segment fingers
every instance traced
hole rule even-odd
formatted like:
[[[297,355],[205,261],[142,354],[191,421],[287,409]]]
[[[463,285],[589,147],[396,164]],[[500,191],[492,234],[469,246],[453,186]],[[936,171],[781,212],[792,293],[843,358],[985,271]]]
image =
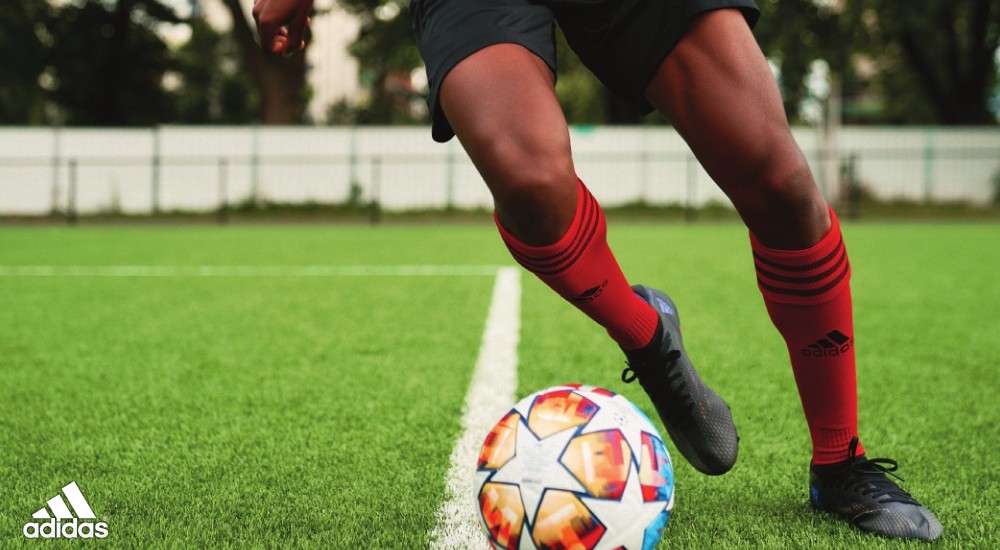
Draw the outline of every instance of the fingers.
[[[273,54],[290,55],[305,47],[305,40],[310,22],[308,15],[312,5],[312,0],[259,0],[255,3],[252,14],[257,25],[261,46],[264,51]]]
[[[278,28],[270,38],[266,38],[262,32],[261,39],[261,49],[270,54],[279,55],[283,53],[287,44],[287,29],[283,28]]]
[[[286,29],[286,42],[282,53],[285,55],[290,55],[305,47],[305,34],[309,25],[310,20],[307,14],[302,14],[301,18],[298,18],[290,22]]]

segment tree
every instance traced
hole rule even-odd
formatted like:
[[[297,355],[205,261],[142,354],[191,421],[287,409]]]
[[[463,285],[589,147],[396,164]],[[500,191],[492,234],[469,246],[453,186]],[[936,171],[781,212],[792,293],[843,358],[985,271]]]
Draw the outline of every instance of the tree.
[[[48,4],[34,0],[5,0],[0,6],[0,50],[8,53],[0,57],[0,124],[36,124],[44,122],[46,98],[45,91],[39,86],[39,80],[44,78],[48,55],[46,40],[52,39],[46,30],[51,25],[52,11]]]
[[[835,79],[841,83],[847,110],[854,100],[879,96],[878,110],[865,112],[859,121],[904,124],[995,124],[995,117],[989,110],[989,99],[997,78],[995,56],[1000,43],[1000,0],[916,0],[905,2],[890,0],[856,0],[830,1],[770,0],[759,2],[763,13],[755,33],[765,52],[779,66],[786,110],[793,119],[802,101],[807,95],[804,79],[813,60],[826,60]],[[858,74],[858,67],[866,67],[869,74]]]
[[[49,32],[52,38],[48,59],[52,75],[50,96],[59,107],[67,124],[104,126],[117,125],[155,124],[173,118],[172,94],[163,88],[163,77],[172,64],[167,46],[154,29],[160,23],[181,23],[180,18],[169,8],[155,0],[123,0],[111,1],[89,0],[81,5],[71,4],[64,6],[53,19]]]
[[[191,38],[175,52],[177,78],[181,81],[177,87],[177,121],[184,123],[204,124],[209,123],[236,124],[257,121],[260,111],[259,94],[250,76],[245,70],[241,53],[231,33],[219,33],[200,16],[194,16],[189,23],[192,30]]]
[[[807,85],[807,78],[815,61],[822,60],[826,62],[835,78],[842,80],[850,80],[852,69],[849,60],[853,50],[843,28],[839,13],[826,4],[797,0],[772,0],[758,2],[762,12],[754,33],[764,53],[778,68],[783,101],[787,115],[793,121],[797,119],[801,105],[810,95]]]
[[[275,56],[263,53],[256,40],[254,32],[239,0],[222,0],[233,18],[233,34],[242,56],[244,65],[250,74],[259,92],[260,108],[260,122],[264,124],[294,124],[302,122],[308,91],[306,85],[306,61],[305,52],[300,51],[288,57]]]
[[[988,102],[997,78],[995,56],[1000,44],[1000,0],[913,0],[906,2],[895,2],[891,0],[858,0],[850,4],[844,15],[860,22],[858,35],[879,65],[881,88],[887,97],[907,99],[903,101],[892,101],[887,104],[887,115],[897,121],[952,124],[991,124],[997,122],[988,108]],[[917,91],[917,98],[907,97],[910,89]],[[915,109],[916,121],[907,113]]]
[[[264,59],[253,39],[253,34],[243,17],[237,33],[218,33],[194,13],[190,20],[184,20],[168,6],[168,0],[77,0],[73,2],[56,2],[52,0],[4,0],[0,5],[0,44],[13,54],[0,58],[0,124],[44,124],[56,122],[73,125],[120,126],[171,123],[243,123],[261,119],[266,122],[294,123],[300,121],[304,96],[305,65],[301,55],[291,60]],[[160,33],[163,24],[189,24],[193,33],[186,44],[170,47]],[[266,66],[251,72],[244,67],[246,58]],[[271,65],[291,65],[291,69],[268,70]],[[268,100],[261,116],[261,96]],[[237,37],[242,38],[246,47],[237,46]]]
[[[347,108],[343,105],[337,105],[333,111],[338,117],[363,124],[389,124],[410,123],[427,120],[422,111],[414,106],[422,103],[422,99],[413,89],[410,74],[422,65],[419,52],[411,36],[408,0],[338,0],[341,7],[358,18],[360,25],[358,36],[349,48],[349,53],[359,60],[361,67],[361,81],[370,89],[370,95],[362,104]]]

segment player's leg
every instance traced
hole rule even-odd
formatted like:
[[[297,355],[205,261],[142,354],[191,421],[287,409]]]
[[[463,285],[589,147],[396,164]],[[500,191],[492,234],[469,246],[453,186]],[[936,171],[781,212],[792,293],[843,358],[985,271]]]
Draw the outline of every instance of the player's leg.
[[[736,459],[737,439],[728,406],[700,380],[687,358],[672,355],[682,348],[674,310],[652,309],[649,304],[668,306],[648,289],[640,288],[633,293],[606,242],[606,226],[602,209],[574,174],[567,127],[553,90],[552,75],[545,64],[518,45],[502,44],[483,49],[459,63],[447,76],[441,89],[441,104],[453,129],[489,186],[496,202],[498,228],[513,256],[568,301],[604,326],[628,356],[632,369],[651,362],[654,373],[641,379],[654,401],[672,438],[691,463],[704,473],[719,474],[729,471]]]
[[[662,64],[645,91],[650,102],[673,122],[707,171],[730,198],[751,231],[761,287],[778,328],[787,339],[814,441],[814,462],[827,463],[843,460],[851,438],[857,435],[853,350],[846,350],[834,357],[808,356],[800,352],[836,330],[850,338],[850,307],[847,264],[839,233],[832,233],[829,209],[813,181],[807,165],[788,128],[776,82],[742,15],[734,10],[717,10],[701,15]]]
[[[491,190],[495,202],[497,227],[515,259],[580,310],[605,327],[612,338],[633,357],[655,355],[661,368],[679,363],[673,355],[659,357],[670,351],[671,325],[666,316],[630,288],[607,243],[604,214],[594,198],[576,176],[571,157],[568,129],[554,92],[552,68],[555,62],[551,12],[545,6],[524,0],[438,0],[432,3],[414,2],[416,38],[428,68],[434,139],[445,141],[455,132]],[[719,474],[731,467],[736,455],[736,436],[728,408],[693,376],[674,378],[658,387],[659,402],[676,403],[680,415],[665,417],[682,425],[687,440],[731,442],[720,457],[713,449],[689,458],[698,469]],[[709,418],[714,424],[689,419],[691,407],[701,411],[723,409]],[[681,396],[675,389],[683,390],[687,382],[692,389]],[[710,394],[716,402],[704,399]]]
[[[788,249],[805,248],[819,241],[830,227],[827,205],[814,183],[807,164],[789,129],[775,80],[741,13],[736,10],[714,10],[697,17],[682,39],[663,62],[646,89],[646,97],[655,108],[669,119],[683,136],[707,171],[729,196],[753,234],[768,246]]]
[[[518,44],[502,43],[483,48],[461,61],[448,74],[442,83],[439,101],[448,121],[494,197],[497,220],[512,234],[529,245],[542,245],[555,242],[565,234],[575,216],[578,191],[570,147],[568,128],[554,92],[554,75],[544,60]]]
[[[501,43],[484,48],[463,59],[448,74],[441,85],[440,104],[451,126],[495,197],[497,227],[515,259],[583,312],[602,325],[620,345],[630,348],[641,347],[652,338],[658,320],[652,309],[632,292],[606,241],[606,226],[601,208],[575,174],[570,149],[568,128],[553,90],[554,76],[545,61],[518,44]]]
[[[504,240],[518,262],[608,330],[609,334],[623,347],[638,347],[649,341],[655,330],[656,314],[631,291],[607,244],[603,215],[596,201],[576,177],[570,153],[568,130],[553,89],[555,53],[552,13],[547,7],[529,0],[413,0],[410,11],[415,38],[428,72],[429,88],[428,101],[433,121],[432,134],[436,141],[446,141],[457,134],[494,196],[497,225]],[[590,294],[595,287],[603,291]]]
[[[863,451],[857,443],[857,404],[849,262],[836,217],[817,189],[807,165],[788,127],[777,86],[743,16],[736,10],[716,10],[698,16],[669,56],[663,61],[644,92],[650,103],[673,122],[709,174],[731,199],[750,230],[759,285],[772,320],[786,342],[813,443],[812,465],[819,467],[863,460]],[[921,506],[903,505],[884,514],[905,516],[910,526],[881,529],[886,535],[937,538],[941,525]],[[913,502],[888,480],[877,492]],[[872,498],[851,493],[850,498]],[[877,531],[877,526],[859,525]]]

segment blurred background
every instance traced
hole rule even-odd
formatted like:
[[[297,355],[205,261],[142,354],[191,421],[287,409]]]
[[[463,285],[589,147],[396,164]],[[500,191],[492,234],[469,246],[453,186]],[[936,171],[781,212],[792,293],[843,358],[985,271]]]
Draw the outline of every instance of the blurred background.
[[[250,14],[252,0],[4,0],[0,7],[0,44],[8,54],[0,58],[0,216],[9,219],[146,216],[165,213],[230,216],[278,212],[284,215],[361,216],[377,221],[385,214],[421,211],[488,211],[490,197],[456,142],[441,146],[429,140],[425,74],[409,31],[408,0],[317,0],[309,48],[289,58],[265,56],[259,51]],[[892,212],[996,216],[1000,199],[1000,0],[757,0],[763,13],[755,32],[779,82],[789,120],[825,194],[855,214]],[[560,44],[557,91],[570,124],[580,172],[608,207],[696,217],[704,212],[729,206],[667,123],[654,116],[642,117],[607,93],[564,44]]]

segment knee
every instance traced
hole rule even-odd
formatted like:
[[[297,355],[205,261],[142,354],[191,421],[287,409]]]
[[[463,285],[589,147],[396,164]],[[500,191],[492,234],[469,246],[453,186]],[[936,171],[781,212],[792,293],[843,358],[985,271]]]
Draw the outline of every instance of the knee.
[[[776,155],[772,152],[761,157],[755,165],[755,169],[746,173],[747,180],[742,187],[742,192],[735,194],[734,201],[739,209],[743,207],[751,212],[766,215],[781,211],[814,212],[825,212],[826,204],[816,184],[810,168],[801,154],[797,150],[793,153]]]
[[[571,201],[575,207],[576,187],[576,176],[567,140],[564,144],[552,139],[538,139],[508,134],[494,134],[493,139],[483,140],[487,145],[479,150],[481,172],[499,208],[512,214],[523,211],[529,216],[536,210],[563,206],[562,202]]]
[[[759,240],[769,246],[784,249],[799,249],[811,246],[825,234],[830,224],[827,203],[817,187],[807,163],[800,157],[797,161],[773,165],[750,176],[746,185],[732,197],[734,204],[747,225]]]
[[[502,181],[492,183],[491,188],[495,201],[500,208],[509,213],[520,212],[529,217],[534,211],[563,208],[570,201],[575,208],[576,200],[576,176],[571,162],[550,158],[541,158],[511,167],[504,176]]]
[[[571,224],[576,212],[578,193],[575,173],[570,162],[560,162],[556,159],[539,159],[538,162],[522,165],[509,173],[503,184],[491,186],[498,216],[502,224],[515,235],[528,244],[537,245],[549,244],[560,239]]]
[[[757,190],[766,203],[775,205],[775,207],[800,207],[808,205],[821,198],[810,168],[803,158],[799,157],[789,162],[780,163],[771,170],[763,172],[758,179]]]
[[[578,193],[575,170],[568,151],[564,154],[544,147],[534,147],[502,140],[490,146],[490,153],[500,166],[497,170],[482,171],[493,196],[498,216],[503,226],[527,244],[541,245],[557,241],[565,232],[575,215]]]

